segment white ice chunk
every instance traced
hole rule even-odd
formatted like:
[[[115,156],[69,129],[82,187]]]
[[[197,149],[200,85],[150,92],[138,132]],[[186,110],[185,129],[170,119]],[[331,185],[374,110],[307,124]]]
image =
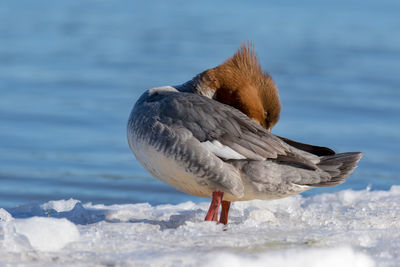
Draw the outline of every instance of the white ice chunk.
[[[4,246],[7,250],[17,252],[32,249],[40,251],[57,251],[61,249],[71,242],[77,241],[79,238],[79,232],[76,226],[65,218],[61,219],[41,217],[33,217],[26,219],[15,219],[6,224],[4,228]]]
[[[62,200],[50,201],[41,205],[41,209],[42,208],[45,210],[54,210],[58,212],[70,211],[71,210],[75,207],[76,204],[80,202],[81,201],[77,200],[71,198],[71,199],[66,200]]]
[[[0,208],[0,222],[7,222],[11,220],[12,220],[12,215],[5,210],[6,209]]]

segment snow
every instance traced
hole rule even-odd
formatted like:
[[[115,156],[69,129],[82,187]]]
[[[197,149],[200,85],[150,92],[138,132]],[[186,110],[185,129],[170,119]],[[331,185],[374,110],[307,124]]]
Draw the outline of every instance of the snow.
[[[230,223],[226,226],[203,221],[208,206],[206,202],[197,204],[190,202],[173,205],[152,206],[146,203],[118,205],[95,205],[72,199],[51,201],[43,204],[32,204],[7,210],[0,209],[0,265],[57,266],[71,265],[76,266],[182,266],[320,266],[394,266],[400,262],[400,186],[394,186],[388,191],[372,191],[368,189],[360,191],[347,190],[335,193],[317,195],[309,197],[296,196],[279,200],[239,202],[233,204],[230,213]]]
[[[9,222],[4,229],[4,247],[10,251],[19,252],[28,250],[47,251],[58,251],[63,248],[67,244],[79,240],[79,232],[76,226],[65,218],[61,219],[38,217],[34,217],[26,219],[16,219]]]
[[[255,266],[278,266],[299,266],[318,267],[322,266],[327,267],[349,266],[358,267],[367,267],[374,266],[374,262],[367,256],[359,252],[356,252],[349,247],[342,247],[344,248],[322,249],[306,249],[301,251],[278,253],[272,253],[269,255],[264,255],[254,258],[249,258],[226,254],[219,254],[206,265],[212,267],[227,266],[232,267]]]

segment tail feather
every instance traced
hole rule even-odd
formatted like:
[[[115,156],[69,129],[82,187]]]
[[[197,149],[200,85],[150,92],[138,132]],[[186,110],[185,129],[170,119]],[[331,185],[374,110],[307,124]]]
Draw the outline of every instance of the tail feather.
[[[363,153],[359,152],[349,152],[345,153],[341,153],[328,156],[323,156],[317,166],[324,171],[330,174],[331,178],[329,181],[322,182],[317,184],[312,184],[312,186],[318,187],[322,187],[331,186],[343,183],[345,181],[344,178],[348,177],[351,173],[357,166],[357,162],[361,159]]]

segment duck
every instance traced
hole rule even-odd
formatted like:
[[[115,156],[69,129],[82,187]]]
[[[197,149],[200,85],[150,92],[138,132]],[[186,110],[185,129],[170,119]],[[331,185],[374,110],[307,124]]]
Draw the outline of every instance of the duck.
[[[227,225],[231,202],[259,199],[264,200],[278,199],[295,195],[315,187],[326,187],[341,184],[353,172],[362,156],[362,152],[351,152],[337,153],[330,148],[306,144],[275,135],[271,131],[280,118],[281,106],[278,89],[271,76],[260,67],[253,44],[243,43],[234,55],[216,67],[205,70],[187,82],[174,86],[164,86],[151,88],[145,91],[134,104],[127,123],[127,137],[129,146],[139,163],[155,177],[178,190],[195,196],[211,198],[210,206],[205,217],[205,221],[213,221]]]

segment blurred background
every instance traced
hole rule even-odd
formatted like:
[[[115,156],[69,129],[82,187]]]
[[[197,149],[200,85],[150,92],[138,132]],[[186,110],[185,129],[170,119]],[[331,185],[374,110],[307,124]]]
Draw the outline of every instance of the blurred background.
[[[146,202],[155,204],[205,200],[181,193],[151,177],[136,161],[126,142],[126,122],[133,104],[144,90],[156,86],[181,84],[198,73],[221,63],[235,52],[244,40],[254,41],[261,66],[270,73],[278,85],[283,106],[282,117],[272,132],[303,142],[332,147],[339,152],[360,151],[365,153],[358,168],[346,183],[336,187],[310,190],[305,195],[351,189],[388,190],[393,184],[400,184],[400,2],[396,0],[370,1],[251,1],[122,1],[80,0],[58,1],[21,1],[0,1],[0,207],[7,208],[33,202],[73,198],[88,202],[108,204]]]

